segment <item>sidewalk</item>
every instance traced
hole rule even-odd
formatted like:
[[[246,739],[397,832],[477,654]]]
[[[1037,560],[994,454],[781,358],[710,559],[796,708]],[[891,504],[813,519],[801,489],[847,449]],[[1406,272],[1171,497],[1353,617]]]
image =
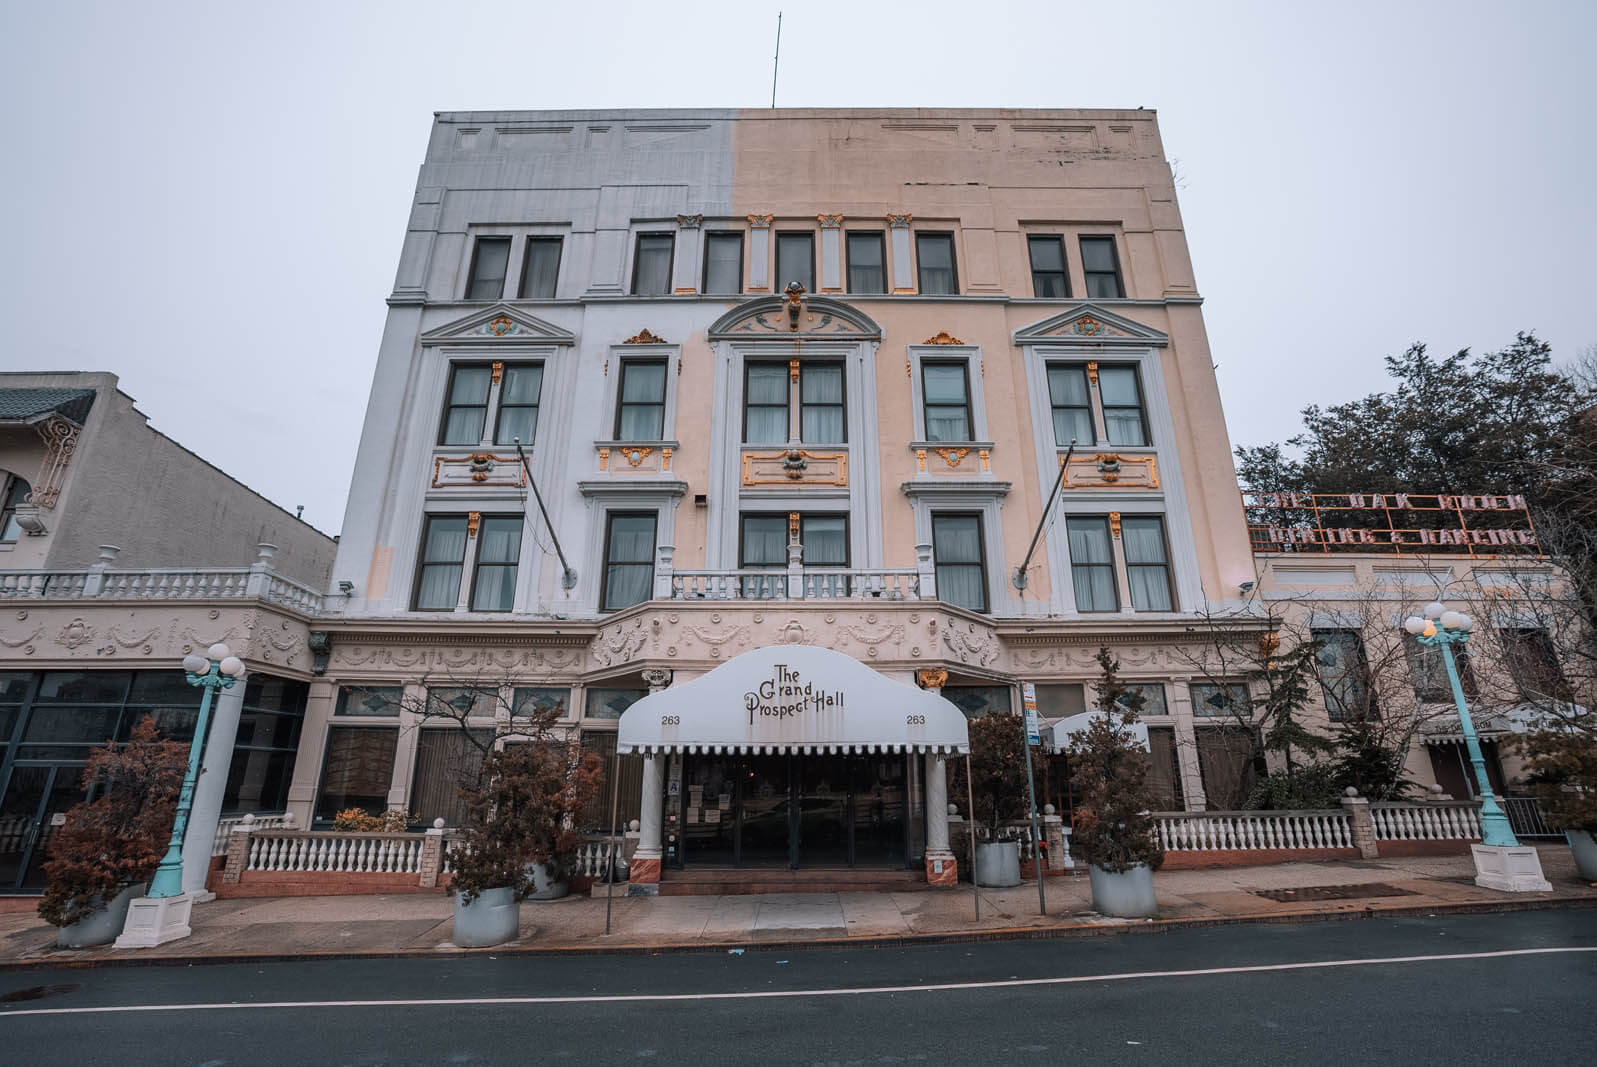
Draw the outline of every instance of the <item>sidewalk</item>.
[[[1504,893],[1475,887],[1470,856],[1297,863],[1259,867],[1161,872],[1155,876],[1162,917],[1149,921],[1114,920],[1092,913],[1086,872],[1047,880],[1048,916],[1039,915],[1035,881],[1012,889],[981,890],[981,921],[974,918],[974,892],[967,883],[957,889],[886,893],[614,898],[611,935],[604,934],[606,905],[603,885],[592,896],[522,904],[520,939],[505,946],[475,951],[490,954],[728,949],[808,943],[860,943],[1071,935],[1189,925],[1320,920],[1386,914],[1423,914],[1597,905],[1597,888],[1577,879],[1568,847],[1550,844],[1538,850],[1552,893]],[[217,900],[194,908],[192,937],[151,950],[56,950],[53,929],[30,912],[0,914],[0,969],[169,960],[246,960],[314,956],[429,956],[465,952],[451,944],[452,898],[439,894]],[[1280,891],[1281,900],[1258,895],[1260,891]],[[1319,887],[1354,887],[1327,894]]]

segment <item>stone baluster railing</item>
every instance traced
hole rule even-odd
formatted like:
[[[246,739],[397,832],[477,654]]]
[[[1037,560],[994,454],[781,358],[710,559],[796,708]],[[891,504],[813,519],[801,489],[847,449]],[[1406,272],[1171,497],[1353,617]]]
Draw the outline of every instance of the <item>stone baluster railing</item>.
[[[1343,810],[1312,810],[1179,813],[1155,813],[1160,844],[1168,852],[1205,851],[1265,851],[1356,848],[1350,812]]]
[[[1481,838],[1478,802],[1443,802],[1414,803],[1377,802],[1370,805],[1376,840],[1423,841],[1454,841],[1477,840]]]

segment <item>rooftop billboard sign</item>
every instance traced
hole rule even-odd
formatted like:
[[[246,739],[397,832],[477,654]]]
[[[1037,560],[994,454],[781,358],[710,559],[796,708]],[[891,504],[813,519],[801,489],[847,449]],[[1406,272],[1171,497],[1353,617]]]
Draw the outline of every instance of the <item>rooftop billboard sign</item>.
[[[1251,547],[1255,553],[1340,553],[1383,552],[1409,554],[1488,556],[1541,554],[1534,526],[1523,494],[1430,494],[1379,492],[1328,494],[1244,490],[1242,494],[1248,520]]]

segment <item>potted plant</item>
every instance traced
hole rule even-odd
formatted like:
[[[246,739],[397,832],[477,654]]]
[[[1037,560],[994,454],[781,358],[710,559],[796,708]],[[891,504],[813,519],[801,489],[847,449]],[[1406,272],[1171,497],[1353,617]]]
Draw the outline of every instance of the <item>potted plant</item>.
[[[44,868],[49,880],[37,913],[58,929],[57,945],[74,948],[110,943],[122,932],[130,900],[141,895],[164,855],[172,832],[178,796],[187,767],[187,745],[161,739],[152,718],[147,716],[136,725],[126,746],[109,741],[91,753],[83,773],[82,788],[95,798],[74,806],[52,841]]]
[[[1546,820],[1551,827],[1563,831],[1574,855],[1578,876],[1585,880],[1597,882],[1597,799],[1597,713],[1588,712],[1557,719],[1524,736],[1521,742],[1531,787],[1538,798]]]
[[[1069,750],[1072,784],[1079,798],[1073,817],[1072,853],[1089,864],[1094,910],[1109,916],[1144,917],[1158,914],[1152,875],[1164,860],[1152,812],[1153,798],[1147,782],[1151,762],[1132,729],[1146,700],[1137,688],[1125,685],[1118,676],[1119,664],[1105,647],[1096,656],[1103,674],[1095,686],[1097,711],[1086,729],[1072,735]]]
[[[1004,887],[1020,885],[1019,840],[998,840],[1004,823],[1026,817],[1027,787],[1025,764],[1025,732],[1021,717],[1014,714],[998,714],[973,719],[968,723],[971,754],[970,764],[974,807],[972,833],[979,831],[983,839],[977,843],[974,878],[979,886]]]
[[[569,867],[580,836],[574,828],[584,807],[594,799],[601,776],[600,757],[569,741],[542,736],[526,743],[510,745],[485,757],[478,784],[462,791],[469,818],[458,843],[449,849],[454,872],[451,888],[455,894],[454,942],[466,948],[500,944],[515,937],[519,926],[519,900],[531,895],[549,898]]]

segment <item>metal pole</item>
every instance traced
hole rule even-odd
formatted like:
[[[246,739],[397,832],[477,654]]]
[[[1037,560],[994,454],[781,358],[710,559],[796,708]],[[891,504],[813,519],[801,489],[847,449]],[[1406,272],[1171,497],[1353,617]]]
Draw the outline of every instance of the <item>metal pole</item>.
[[[1482,841],[1484,845],[1517,847],[1519,843],[1504,812],[1497,802],[1491,787],[1471,716],[1468,711],[1465,698],[1450,646],[1453,641],[1467,642],[1467,635],[1453,636],[1439,629],[1433,640],[1440,646],[1465,739],[1466,746],[1481,796]]]
[[[1046,908],[1044,884],[1046,873],[1043,856],[1044,849],[1040,845],[1041,839],[1036,802],[1029,733],[1025,733],[1025,722],[1023,717],[1022,724],[1024,749],[1026,756],[1027,779],[1031,829],[1033,840],[1034,865],[1036,869],[1040,914],[1046,916]]]
[[[611,933],[611,913],[617,853],[617,833],[616,829],[618,802],[619,778],[619,761],[620,751],[618,743],[613,753],[611,773],[612,783],[611,832],[609,857],[605,872],[607,888],[605,934]]]
[[[1044,504],[1039,522],[1022,563],[1011,578],[1012,584],[1018,589],[1023,590],[1027,584],[1026,569],[1045,528],[1052,503],[1059,490],[1068,468],[1068,464],[1073,454],[1076,443],[1073,439],[1060,466],[1056,479]]]
[[[536,481],[531,472],[519,439],[515,438],[514,443],[520,464],[532,489],[540,513],[549,532],[562,568],[562,586],[568,590],[576,585],[577,575],[567,562],[562,550],[556,533],[550,521]]]
[[[772,107],[776,107],[777,74],[779,66],[780,44],[782,14],[779,10],[775,54],[773,60]]]
[[[174,820],[172,835],[166,852],[152,880],[148,896],[153,899],[174,897],[182,895],[182,847],[194,794],[207,730],[214,688],[231,688],[234,679],[220,674],[220,664],[212,660],[208,673],[202,676],[190,674],[189,681],[202,687],[203,695],[190,750],[187,770],[182,784]]]
[[[971,758],[968,750],[965,757],[967,784],[967,818],[966,822],[968,849],[975,906],[975,921],[980,922],[980,895],[976,877],[976,854],[975,817],[973,799],[973,779],[971,771]]]

